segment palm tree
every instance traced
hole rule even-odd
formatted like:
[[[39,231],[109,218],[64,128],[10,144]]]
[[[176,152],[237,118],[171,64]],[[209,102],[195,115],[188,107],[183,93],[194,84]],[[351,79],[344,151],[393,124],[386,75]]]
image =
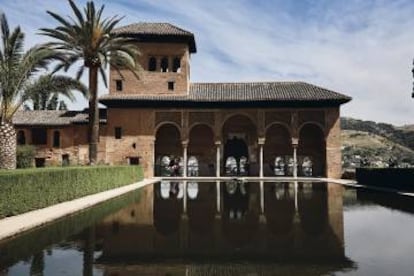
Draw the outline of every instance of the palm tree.
[[[67,70],[79,61],[83,61],[77,72],[77,79],[79,79],[83,73],[85,68],[89,68],[89,162],[91,165],[96,164],[97,158],[97,147],[99,135],[99,114],[97,96],[98,72],[102,78],[106,87],[107,81],[105,73],[105,68],[109,64],[118,71],[122,68],[130,70],[137,76],[136,72],[137,68],[136,58],[138,51],[135,44],[128,38],[116,36],[112,31],[122,18],[115,16],[103,19],[102,15],[104,8],[103,4],[97,11],[93,2],[87,2],[83,15],[73,0],[68,0],[74,15],[74,17],[65,18],[50,11],[46,12],[59,22],[59,26],[53,29],[44,28],[40,29],[42,34],[54,38],[54,42],[48,43],[48,47],[55,49],[63,55],[65,59],[61,59],[56,70],[63,69]]]
[[[36,91],[30,91],[28,98],[24,106],[25,110],[67,110],[67,105],[63,100],[59,100],[61,96],[73,102],[75,99],[72,89],[75,89],[80,91],[85,98],[87,95],[87,88],[80,83],[76,80],[65,76],[48,75],[44,75],[38,78],[39,85],[35,87]]]
[[[18,26],[11,33],[5,14],[0,14],[0,27],[1,31],[0,54],[0,169],[14,169],[16,166],[16,133],[12,124],[12,118],[15,113],[32,94],[43,89],[53,87],[55,91],[60,91],[64,92],[72,88],[81,88],[83,87],[78,81],[64,77],[51,76],[37,77],[53,61],[60,58],[60,54],[54,50],[41,46],[35,46],[26,51],[23,50],[24,40],[24,34]]]

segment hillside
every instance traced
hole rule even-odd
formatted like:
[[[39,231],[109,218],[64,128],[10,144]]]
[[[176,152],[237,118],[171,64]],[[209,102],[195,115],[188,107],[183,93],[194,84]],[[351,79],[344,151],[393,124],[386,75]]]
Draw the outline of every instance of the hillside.
[[[361,160],[367,160],[370,166],[379,167],[387,167],[391,158],[395,160],[398,165],[403,167],[407,166],[414,165],[414,126],[397,127],[389,124],[358,120],[350,118],[341,118],[343,153],[343,162],[344,168],[353,168],[360,165]]]

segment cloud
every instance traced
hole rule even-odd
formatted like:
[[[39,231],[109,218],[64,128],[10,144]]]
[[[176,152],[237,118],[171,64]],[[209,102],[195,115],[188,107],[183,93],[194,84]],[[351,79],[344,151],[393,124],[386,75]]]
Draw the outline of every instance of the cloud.
[[[192,58],[192,81],[247,81],[270,80],[298,80],[310,82],[352,96],[354,100],[343,107],[343,115],[372,120],[399,124],[414,123],[414,103],[410,97],[412,88],[411,64],[413,56],[414,36],[411,31],[414,21],[414,2],[407,0],[374,0],[360,1],[320,0],[292,1],[272,0],[242,1],[218,0],[203,1],[185,0],[119,0],[115,1],[98,1],[97,4],[106,3],[106,15],[118,14],[125,15],[124,24],[140,21],[170,22],[195,33],[198,51]],[[54,22],[44,13],[47,8],[63,14],[70,13],[68,6],[59,1],[45,0],[15,0],[1,4],[13,24],[21,24],[30,37],[29,43],[34,43],[46,39],[35,35],[37,28],[45,26],[53,26]],[[79,102],[71,107],[80,108]],[[76,1],[84,5],[86,1]],[[80,103],[86,106],[86,100]],[[26,11],[30,5],[30,13]]]

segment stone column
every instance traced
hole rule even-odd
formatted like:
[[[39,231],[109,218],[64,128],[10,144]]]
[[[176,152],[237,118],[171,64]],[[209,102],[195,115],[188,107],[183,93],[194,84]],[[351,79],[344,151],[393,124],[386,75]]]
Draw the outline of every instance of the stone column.
[[[265,138],[260,138],[258,139],[259,151],[260,149],[259,156],[259,160],[260,164],[259,175],[260,178],[263,178],[264,174],[263,169],[263,162],[264,156],[263,147],[265,142]]]
[[[296,138],[292,138],[293,156],[293,177],[296,178],[297,178],[298,174],[298,166],[297,157],[298,139]]]
[[[215,142],[216,148],[216,177],[220,177],[220,158],[221,160],[220,151],[221,141],[217,141]]]
[[[183,177],[187,177],[187,172],[188,162],[187,158],[188,146],[188,141],[186,140],[184,141],[182,141],[183,151]]]

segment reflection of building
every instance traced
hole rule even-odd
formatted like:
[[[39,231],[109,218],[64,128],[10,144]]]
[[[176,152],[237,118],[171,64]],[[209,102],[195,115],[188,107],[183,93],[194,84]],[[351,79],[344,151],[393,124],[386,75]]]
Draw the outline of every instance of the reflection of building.
[[[182,157],[184,166],[191,155],[197,158],[200,176],[218,176],[225,173],[225,166],[227,158],[234,158],[237,164],[235,173],[251,175],[274,175],[275,158],[283,158],[287,167],[277,172],[285,174],[295,174],[296,163],[299,174],[303,174],[302,165],[306,157],[312,160],[312,175],[317,176],[339,177],[341,170],[339,110],[341,104],[348,102],[351,98],[326,89],[302,82],[204,83],[190,83],[190,55],[197,52],[193,34],[172,25],[163,23],[140,23],[119,28],[116,34],[135,38],[142,53],[138,60],[144,70],[139,73],[138,80],[131,72],[110,70],[110,92],[99,99],[107,107],[106,114],[102,114],[99,150],[99,160],[105,163],[142,164],[148,177],[155,172],[160,175],[163,156]],[[86,112],[39,111],[18,113],[13,120],[18,130],[19,144],[30,143],[38,146],[37,162],[39,166],[45,163],[85,163],[87,158]],[[184,168],[183,174],[188,174]]]
[[[317,264],[332,265],[332,269],[338,269],[351,265],[344,254],[343,233],[342,186],[330,184],[310,184],[300,185],[288,184],[280,185],[272,183],[246,183],[244,199],[231,200],[224,182],[220,186],[221,199],[219,203],[216,183],[198,183],[199,191],[196,199],[190,200],[185,196],[181,199],[172,196],[168,199],[161,198],[158,185],[146,189],[141,201],[105,219],[102,224],[97,226],[97,232],[103,241],[103,253],[97,263],[104,263],[109,272],[119,261],[144,262],[153,262],[169,260],[180,260],[185,263],[207,260],[211,263],[235,260],[251,262],[277,262],[298,263],[310,261]],[[137,266],[136,273],[145,271],[145,266]],[[241,215],[230,215],[230,209],[236,214],[239,210]],[[265,196],[260,198],[262,191]],[[236,195],[240,190],[231,194]]]

